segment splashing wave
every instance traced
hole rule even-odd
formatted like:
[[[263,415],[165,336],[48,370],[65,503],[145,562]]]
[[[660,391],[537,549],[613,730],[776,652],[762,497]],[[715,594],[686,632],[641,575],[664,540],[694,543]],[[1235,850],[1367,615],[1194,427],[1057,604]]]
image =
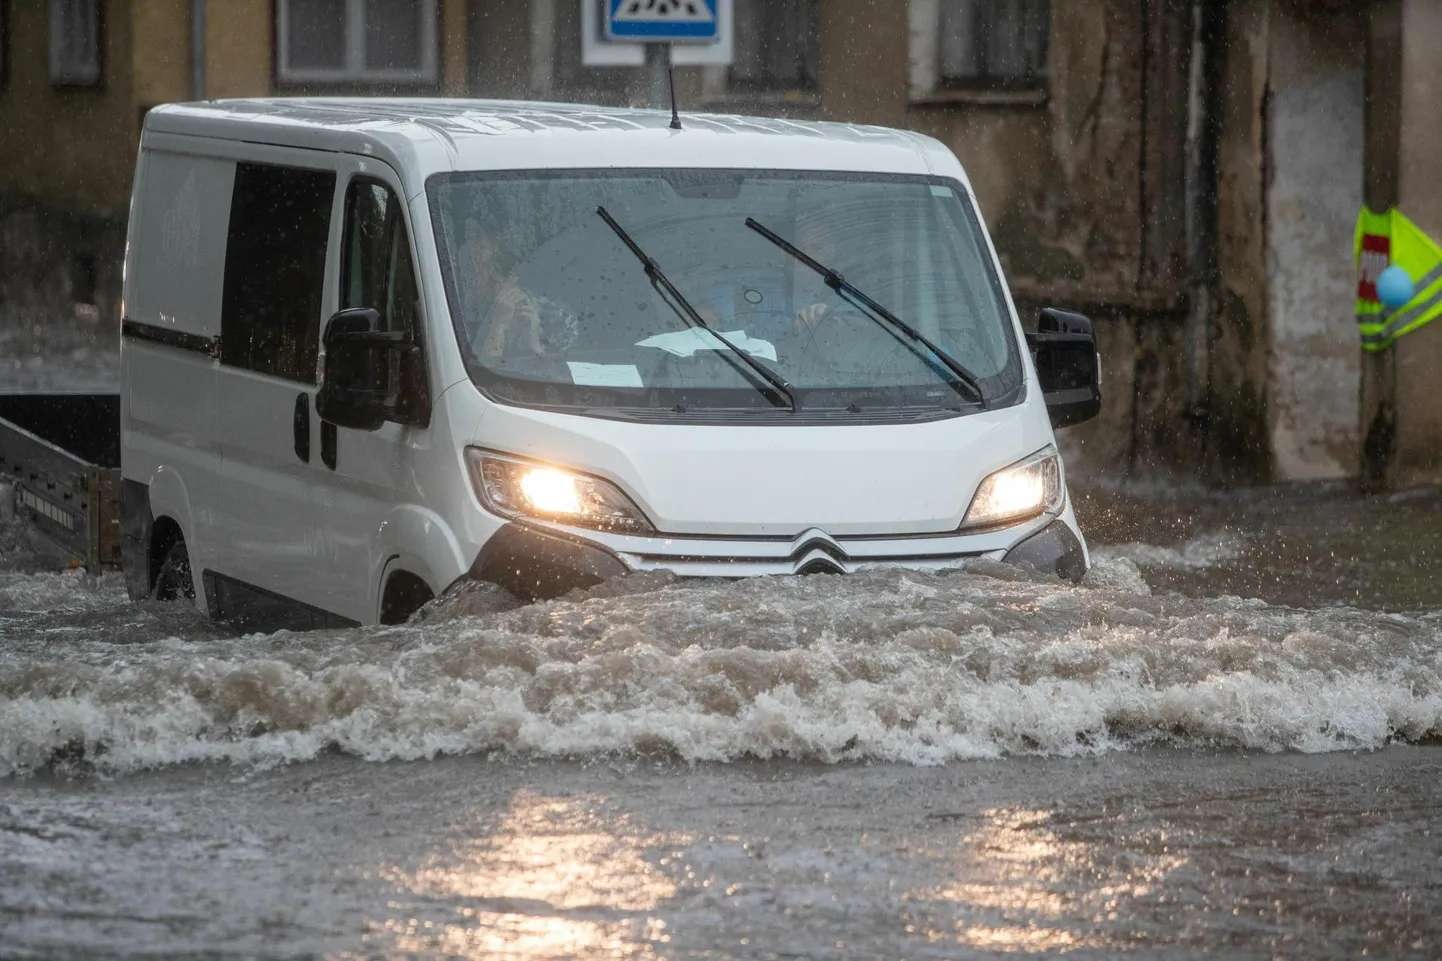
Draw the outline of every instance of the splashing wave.
[[[840,761],[884,760],[923,764],[1016,754],[1079,755],[1149,744],[1218,745],[1260,750],[1327,751],[1430,738],[1442,731],[1442,619],[1343,609],[1295,610],[1227,597],[1202,600],[1152,595],[1130,559],[1102,559],[1080,588],[990,563],[939,576],[896,571],[728,582],[687,582],[653,574],[626,578],[560,601],[519,607],[481,589],[441,600],[406,627],[234,637],[183,609],[126,603],[119,578],[0,573],[0,672],[0,777],[69,764],[115,773],[187,762],[219,760],[263,765],[308,759],[332,749],[375,760],[477,752],[538,757],[650,754],[719,762],[748,757]]]

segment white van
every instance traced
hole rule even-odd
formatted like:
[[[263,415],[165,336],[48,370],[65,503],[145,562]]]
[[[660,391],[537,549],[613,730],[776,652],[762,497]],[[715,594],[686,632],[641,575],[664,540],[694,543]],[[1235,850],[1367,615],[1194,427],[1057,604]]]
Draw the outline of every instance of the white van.
[[[842,124],[683,114],[680,130],[662,113],[552,104],[446,100],[278,99],[168,105],[147,113],[135,178],[125,272],[122,353],[122,545],[132,595],[192,598],[205,612],[259,629],[398,622],[463,578],[491,580],[526,598],[550,597],[631,570],[722,577],[852,571],[880,564],[938,570],[978,557],[1019,561],[1077,580],[1089,563],[1070,505],[1052,428],[1093,417],[1100,403],[1095,342],[1085,317],[1044,310],[1036,333],[1024,334],[961,165],[940,143],[915,133]]]

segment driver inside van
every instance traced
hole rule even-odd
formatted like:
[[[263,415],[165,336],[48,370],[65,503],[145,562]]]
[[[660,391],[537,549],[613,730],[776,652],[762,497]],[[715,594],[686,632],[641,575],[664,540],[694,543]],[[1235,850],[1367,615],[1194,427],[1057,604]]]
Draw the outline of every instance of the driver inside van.
[[[813,216],[798,219],[794,237],[788,239],[790,243],[805,254],[823,265],[836,269],[837,265],[832,260],[836,246],[820,218]],[[812,335],[831,310],[831,305],[821,301],[816,301],[797,309],[793,319],[793,333],[800,335]],[[807,265],[788,257],[791,267],[804,282],[816,279],[816,274]]]
[[[477,217],[465,220],[464,237],[458,252],[460,296],[468,316],[485,319],[472,335],[471,347],[477,359],[563,358],[564,351],[576,338],[576,330],[547,332],[546,315],[559,312],[553,303],[549,311],[542,308],[551,301],[529,289],[517,276],[522,264],[505,238],[483,228]],[[835,312],[832,305],[819,300],[803,305],[782,325],[765,324],[760,316],[740,317],[698,291],[693,302],[698,312],[711,328],[724,331],[737,327],[754,327],[746,332],[750,337],[773,343],[781,366],[803,361],[826,364],[826,338],[817,339]],[[835,238],[817,217],[801,218],[790,241],[806,253],[828,266]],[[817,278],[810,268],[776,251],[787,263],[782,285],[814,289]],[[574,327],[578,322],[569,319],[563,326]],[[779,289],[771,292],[780,300]]]
[[[479,357],[498,358],[516,353],[518,349],[527,349],[535,355],[542,355],[540,311],[535,297],[520,284],[514,272],[514,258],[488,233],[483,231],[475,218],[466,220],[465,240],[461,246],[459,261],[466,267],[459,279],[462,299],[469,315],[489,319],[470,346]]]

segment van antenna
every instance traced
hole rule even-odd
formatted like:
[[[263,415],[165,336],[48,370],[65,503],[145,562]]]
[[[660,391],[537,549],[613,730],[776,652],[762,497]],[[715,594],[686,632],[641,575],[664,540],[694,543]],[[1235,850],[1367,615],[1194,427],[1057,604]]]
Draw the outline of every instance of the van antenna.
[[[671,104],[672,116],[669,127],[673,130],[681,130],[682,127],[677,110],[674,80],[673,67],[668,58],[667,64],[668,82]]]

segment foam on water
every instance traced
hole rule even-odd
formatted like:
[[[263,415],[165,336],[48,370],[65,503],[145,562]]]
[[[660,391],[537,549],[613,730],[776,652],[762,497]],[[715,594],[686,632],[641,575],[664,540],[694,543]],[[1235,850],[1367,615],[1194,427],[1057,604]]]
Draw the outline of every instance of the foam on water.
[[[1241,538],[1230,532],[1217,531],[1202,534],[1176,547],[1162,546],[1143,543],[1129,543],[1094,547],[1091,552],[1100,559],[1126,558],[1143,567],[1197,570],[1214,567],[1236,559],[1242,555],[1245,546]]]
[[[0,572],[0,775],[23,774],[60,763],[117,772],[209,759],[258,764],[305,760],[332,749],[376,760],[475,752],[534,757],[658,754],[696,760],[781,757],[831,762],[875,759],[923,764],[1011,754],[1077,755],[1151,744],[1211,744],[1261,750],[1326,751],[1429,738],[1442,733],[1442,619],[1345,609],[1296,610],[1228,597],[1201,600],[1151,594],[1131,559],[1102,557],[1082,588],[990,563],[942,576],[895,571],[716,583],[640,574],[561,601],[521,607],[484,588],[436,603],[411,626],[236,638],[174,605],[130,605],[118,577]]]

